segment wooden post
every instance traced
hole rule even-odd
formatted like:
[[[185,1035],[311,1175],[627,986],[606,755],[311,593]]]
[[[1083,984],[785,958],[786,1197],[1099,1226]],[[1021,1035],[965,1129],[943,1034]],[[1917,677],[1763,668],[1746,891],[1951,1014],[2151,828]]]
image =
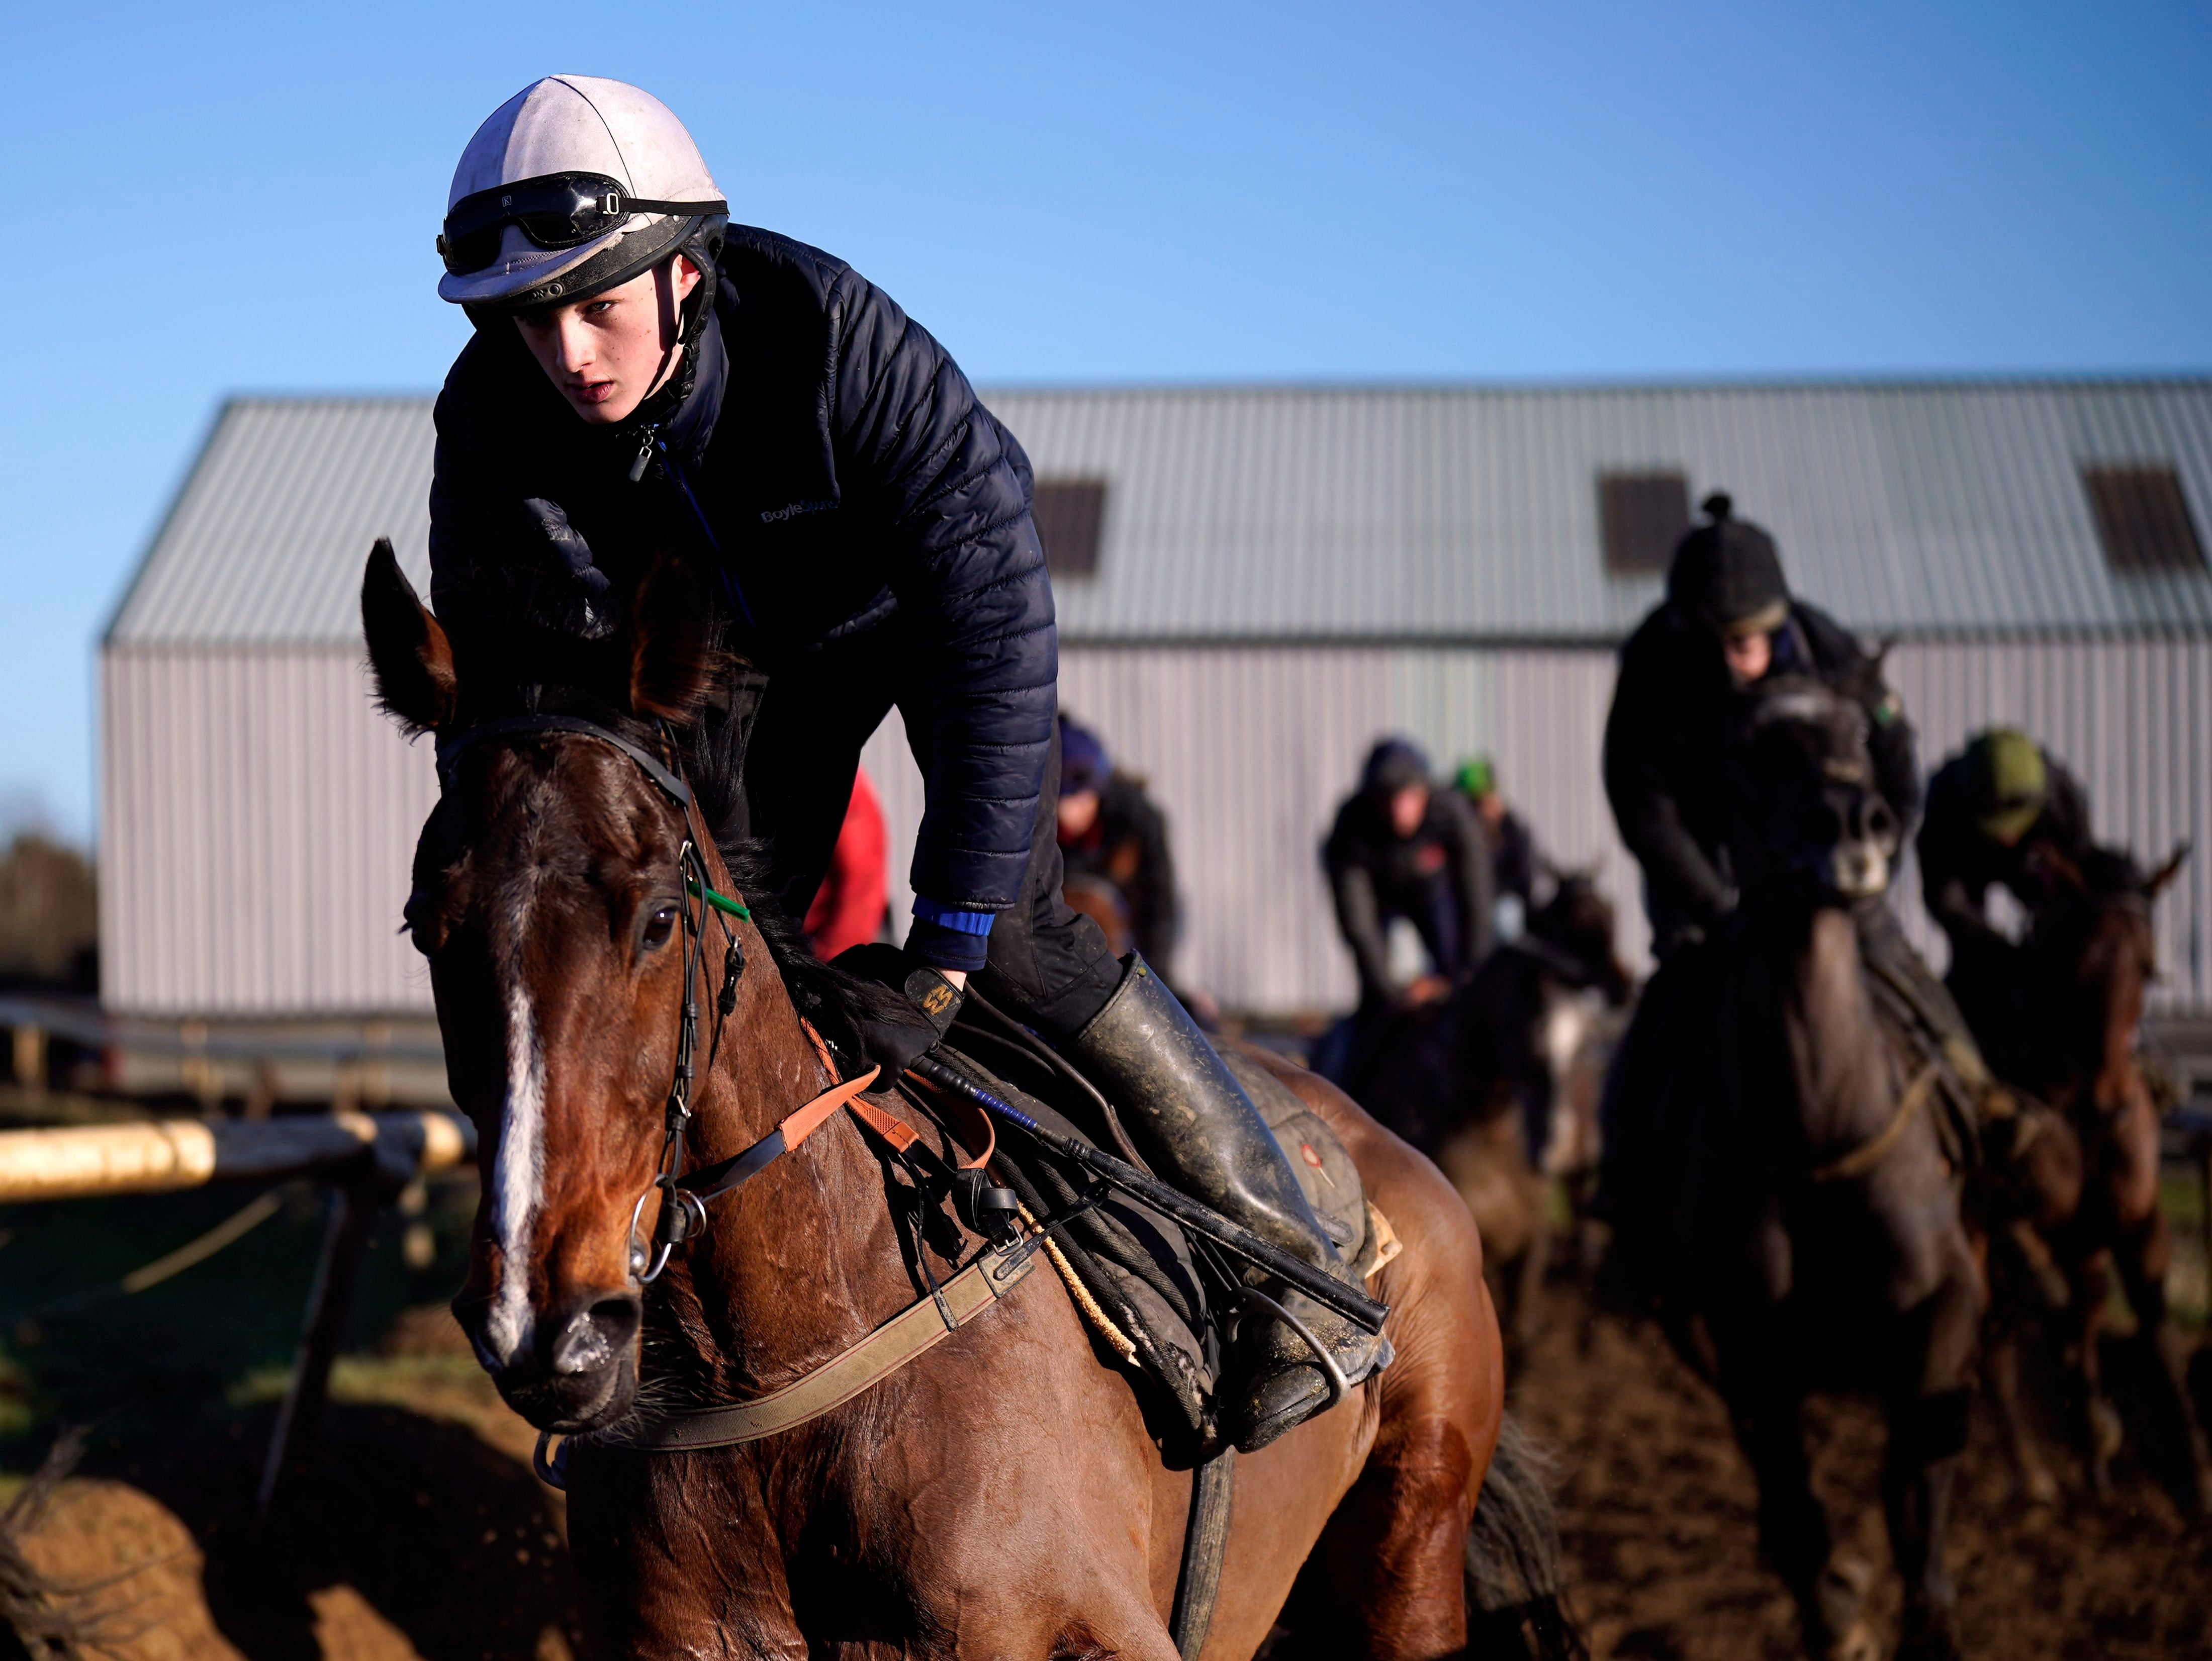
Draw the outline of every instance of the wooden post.
[[[391,1102],[391,1068],[388,1053],[392,1037],[390,1023],[376,1021],[365,1024],[362,1035],[365,1050],[362,1090],[362,1104],[374,1111],[388,1108]]]
[[[183,1086],[198,1098],[204,1116],[213,1116],[221,1104],[221,1080],[216,1065],[206,1052],[208,1029],[204,1022],[187,1021],[180,1026],[179,1036],[185,1050],[179,1067]]]
[[[13,1034],[13,1068],[15,1079],[27,1095],[34,1098],[43,1094],[46,1085],[47,1037],[43,1029],[32,1024],[17,1026]]]
[[[361,1265],[384,1194],[367,1183],[353,1183],[335,1189],[293,1377],[279,1411],[256,1500],[257,1556],[282,1555],[295,1513],[298,1489],[311,1459],[326,1401],[331,1369],[350,1328]]]

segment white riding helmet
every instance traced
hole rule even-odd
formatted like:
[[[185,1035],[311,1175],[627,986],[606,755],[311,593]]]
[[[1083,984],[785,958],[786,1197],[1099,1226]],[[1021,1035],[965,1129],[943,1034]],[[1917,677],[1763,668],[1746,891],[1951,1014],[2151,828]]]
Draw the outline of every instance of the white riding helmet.
[[[708,272],[728,208],[688,131],[666,106],[635,86],[598,76],[556,76],[538,80],[499,107],[476,131],[456,168],[439,250],[447,268],[438,291],[447,301],[506,311],[574,301],[631,279],[696,240]]]

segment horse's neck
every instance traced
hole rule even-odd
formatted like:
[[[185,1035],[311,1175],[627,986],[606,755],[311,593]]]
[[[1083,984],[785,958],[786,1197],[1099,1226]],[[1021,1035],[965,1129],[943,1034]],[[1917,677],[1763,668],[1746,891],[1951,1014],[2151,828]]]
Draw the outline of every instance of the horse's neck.
[[[1898,1084],[1895,1065],[1869,994],[1855,922],[1849,912],[1832,907],[1778,922],[1769,940],[1781,961],[1762,965],[1757,972],[1771,974],[1782,997],[1788,1059],[1798,1113],[1808,1135],[1817,1144],[1860,1134],[1885,1119]]]
[[[2148,950],[2137,941],[2138,921],[2124,913],[2109,912],[2101,921],[2095,944],[2101,948],[2100,970],[2093,983],[2099,1014],[2094,1090],[2097,1106],[2109,1110],[2120,1105],[2130,1088],[2133,1074],[2135,1041],[2143,1009]]]
[[[741,1189],[710,1203],[708,1230],[670,1269],[665,1332],[684,1353],[668,1358],[720,1399],[752,1396],[778,1386],[851,1344],[908,1299],[902,1258],[880,1167],[849,1115],[841,1110]],[[725,1023],[712,1068],[702,1080],[691,1146],[695,1163],[709,1163],[739,1153],[771,1132],[778,1123],[836,1083],[763,950],[744,973],[738,1006]]]

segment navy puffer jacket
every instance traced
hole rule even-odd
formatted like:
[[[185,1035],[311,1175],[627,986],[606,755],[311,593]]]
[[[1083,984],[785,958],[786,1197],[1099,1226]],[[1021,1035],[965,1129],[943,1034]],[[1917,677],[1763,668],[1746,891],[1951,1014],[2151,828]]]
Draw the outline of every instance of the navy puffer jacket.
[[[767,231],[732,226],[719,265],[712,308],[678,380],[617,429],[593,428],[576,417],[504,319],[486,323],[454,362],[439,401],[430,538],[433,604],[449,629],[593,636],[616,626],[623,595],[655,552],[673,548],[706,557],[720,575],[733,646],[767,672],[899,618],[933,711],[933,762],[912,879],[917,892],[945,906],[996,912],[1018,898],[1055,715],[1056,632],[1042,550],[1031,520],[1029,459],[937,341],[842,260]],[[556,504],[590,551],[562,553],[529,502]]]

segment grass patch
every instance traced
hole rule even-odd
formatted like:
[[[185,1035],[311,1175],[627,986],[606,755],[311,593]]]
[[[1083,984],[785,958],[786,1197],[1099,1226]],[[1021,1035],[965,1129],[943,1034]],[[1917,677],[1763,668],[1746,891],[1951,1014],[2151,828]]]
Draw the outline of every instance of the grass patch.
[[[525,1457],[537,1433],[501,1401],[495,1385],[471,1356],[441,1355],[386,1357],[348,1354],[335,1360],[330,1383],[330,1400],[347,1405],[391,1408],[459,1425],[503,1451]],[[227,1404],[238,1410],[280,1401],[290,1384],[290,1369],[264,1367],[246,1373],[225,1392]]]

